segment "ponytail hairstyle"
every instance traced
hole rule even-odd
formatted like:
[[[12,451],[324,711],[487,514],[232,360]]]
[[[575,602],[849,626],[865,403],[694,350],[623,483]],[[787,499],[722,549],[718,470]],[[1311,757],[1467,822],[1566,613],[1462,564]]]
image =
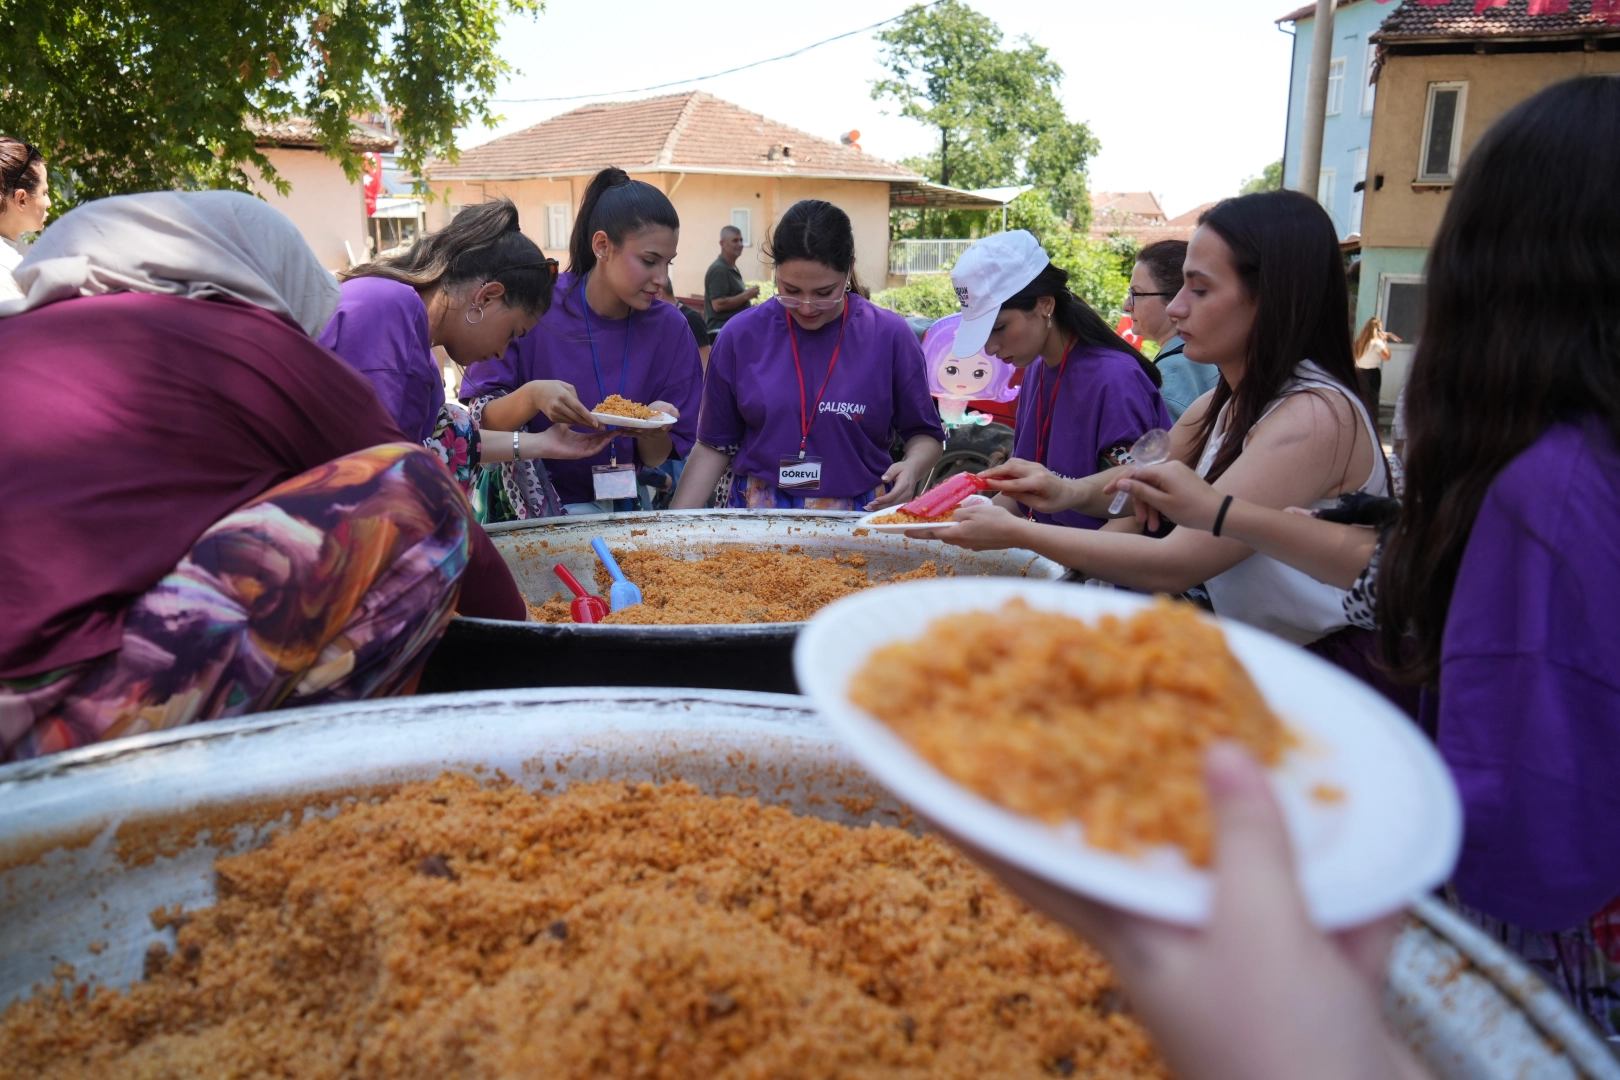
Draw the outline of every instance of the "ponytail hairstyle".
[[[570,242],[570,273],[582,277],[595,267],[597,260],[591,241],[596,232],[604,232],[615,246],[621,245],[627,236],[650,226],[660,226],[675,230],[680,228],[679,218],[668,196],[652,184],[632,179],[621,169],[609,167],[601,170],[592,178],[581,201]]]
[[[1050,296],[1054,299],[1053,320],[1068,334],[1076,339],[1076,343],[1125,354],[1135,360],[1156,388],[1162,387],[1162,376],[1155,365],[1115,332],[1091,306],[1068,288],[1070,274],[1055,264],[1049,263],[1032,282],[1001,304],[1001,310],[1033,311],[1039,299]]]
[[[791,205],[778,222],[764,248],[765,255],[776,265],[795,260],[804,260],[819,263],[849,277],[851,291],[869,299],[869,291],[860,283],[855,271],[855,245],[851,220],[844,210],[824,200],[804,199]]]
[[[30,195],[35,195],[45,179],[44,159],[38,150],[29,143],[6,136],[0,136],[0,199],[9,199],[15,191],[21,190]]]
[[[449,293],[498,281],[507,289],[501,300],[530,314],[543,314],[550,308],[556,263],[546,259],[535,243],[519,231],[518,211],[509,199],[500,199],[463,208],[444,229],[420,239],[403,254],[368,262],[338,273],[341,281],[370,275],[397,281],[419,288],[437,287]]]
[[[1327,213],[1315,199],[1294,191],[1277,190],[1224,199],[1200,217],[1200,228],[1209,228],[1225,242],[1244,287],[1257,306],[1246,346],[1246,366],[1236,391],[1222,377],[1217,384],[1186,463],[1196,464],[1212,436],[1224,405],[1231,401],[1225,438],[1205,479],[1213,482],[1242,454],[1246,433],[1256,425],[1302,361],[1312,360],[1355,401],[1360,399],[1351,348],[1348,286],[1336,229]]]

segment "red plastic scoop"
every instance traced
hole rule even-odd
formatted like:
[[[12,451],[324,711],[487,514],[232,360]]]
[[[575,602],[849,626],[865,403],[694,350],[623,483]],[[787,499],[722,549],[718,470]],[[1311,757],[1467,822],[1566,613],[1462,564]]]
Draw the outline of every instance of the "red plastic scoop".
[[[563,564],[556,564],[553,571],[576,596],[570,605],[571,617],[575,623],[591,624],[598,623],[609,614],[608,604],[599,597],[589,593]]]
[[[977,475],[969,473],[959,473],[902,506],[903,511],[924,517],[937,518],[953,510],[970,496],[988,489],[992,484]]]

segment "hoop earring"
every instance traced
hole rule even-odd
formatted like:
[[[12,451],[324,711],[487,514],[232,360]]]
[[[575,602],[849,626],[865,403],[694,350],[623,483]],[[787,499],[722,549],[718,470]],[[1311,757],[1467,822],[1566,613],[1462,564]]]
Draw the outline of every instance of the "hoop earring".
[[[465,314],[465,318],[468,323],[475,325],[483,321],[485,314],[484,309],[480,306],[467,309]],[[475,311],[478,316],[477,320],[472,317]]]

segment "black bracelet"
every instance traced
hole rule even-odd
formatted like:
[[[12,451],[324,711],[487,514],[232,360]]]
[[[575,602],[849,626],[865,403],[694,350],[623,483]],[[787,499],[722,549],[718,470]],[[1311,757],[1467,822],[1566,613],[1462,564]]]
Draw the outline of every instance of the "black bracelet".
[[[1227,495],[1223,500],[1220,508],[1213,525],[1212,535],[1219,538],[1224,520],[1234,498],[1232,495]]]

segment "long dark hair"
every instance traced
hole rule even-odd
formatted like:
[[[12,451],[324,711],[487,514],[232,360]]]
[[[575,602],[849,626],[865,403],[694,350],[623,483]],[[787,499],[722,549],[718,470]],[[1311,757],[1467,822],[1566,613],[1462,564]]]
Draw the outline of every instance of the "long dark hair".
[[[545,312],[550,307],[556,264],[548,264],[539,248],[519,231],[518,211],[510,200],[502,199],[465,207],[446,227],[422,239],[401,255],[371,261],[338,273],[341,281],[363,276],[379,276],[421,288],[437,286],[447,291],[499,281],[505,288],[504,302],[532,314]]]
[[[1406,386],[1407,482],[1404,507],[1383,554],[1379,585],[1379,620],[1385,657],[1407,679],[1433,683],[1439,674],[1442,639],[1456,579],[1481,504],[1495,476],[1556,422],[1592,417],[1620,442],[1620,203],[1613,194],[1620,167],[1620,78],[1586,76],[1549,87],[1506,114],[1483,136],[1460,174],[1429,255],[1422,331]],[[1410,632],[1416,643],[1400,663],[1401,636]]]
[[[582,199],[571,236],[569,272],[581,276],[593,269],[597,261],[591,241],[596,232],[603,231],[615,246],[622,244],[626,236],[649,226],[661,226],[676,230],[680,228],[678,215],[666,194],[651,184],[632,179],[621,169],[609,167],[598,172],[591,180]]]
[[[1196,464],[1214,433],[1222,407],[1231,402],[1223,443],[1205,479],[1213,482],[1242,454],[1246,434],[1256,425],[1303,360],[1312,360],[1332,379],[1343,386],[1350,401],[1359,400],[1349,329],[1348,286],[1337,235],[1331,218],[1315,200],[1294,191],[1270,191],[1225,199],[1200,216],[1199,226],[1212,229],[1226,244],[1249,296],[1257,303],[1247,345],[1244,373],[1236,391],[1222,377],[1217,384],[1187,464]]]
[[[852,224],[848,214],[836,205],[822,200],[806,199],[794,203],[781,217],[764,247],[764,253],[775,265],[794,260],[806,260],[816,262],[849,276],[850,290],[864,297],[870,296],[855,272],[855,244]]]
[[[45,175],[44,159],[37,149],[29,143],[6,136],[0,136],[0,199],[9,198],[16,190],[22,190],[31,196],[36,192]],[[36,163],[39,167],[35,177]]]
[[[1054,297],[1053,320],[1080,344],[1127,354],[1136,361],[1156,388],[1162,386],[1162,377],[1157,368],[1123,338],[1113,331],[1096,311],[1068,288],[1069,273],[1050,262],[1033,281],[1000,305],[1003,310],[1033,311],[1038,300],[1044,297]]]

